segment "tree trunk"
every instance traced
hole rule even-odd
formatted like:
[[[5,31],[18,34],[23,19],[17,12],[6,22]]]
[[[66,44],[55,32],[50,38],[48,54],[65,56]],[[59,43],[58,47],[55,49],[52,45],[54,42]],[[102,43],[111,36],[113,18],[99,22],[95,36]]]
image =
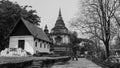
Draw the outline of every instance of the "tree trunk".
[[[105,41],[107,42],[104,42],[106,51],[106,57],[107,59],[110,55],[109,46],[109,41]]]

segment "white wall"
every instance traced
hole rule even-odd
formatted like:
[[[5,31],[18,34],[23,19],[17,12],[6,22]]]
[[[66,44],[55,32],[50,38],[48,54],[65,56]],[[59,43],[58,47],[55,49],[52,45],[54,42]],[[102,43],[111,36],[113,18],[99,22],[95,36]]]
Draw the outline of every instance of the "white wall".
[[[67,44],[70,43],[70,39],[69,38],[67,35],[62,35],[61,38],[62,36],[63,40],[62,42]]]
[[[25,50],[31,53],[32,54],[36,53],[35,52],[34,49],[33,45],[34,47],[34,40],[33,36],[11,36],[9,42],[9,48],[18,48],[18,40],[25,40],[25,45],[24,50]]]
[[[56,43],[55,38],[57,36],[51,36],[51,38],[53,41],[53,43]]]
[[[63,38],[62,39],[61,43],[66,43],[66,44],[70,43],[70,39],[68,35],[61,35],[59,36]],[[56,43],[55,38],[58,36],[55,35],[50,37],[53,39],[53,43]]]
[[[45,52],[49,53],[50,51],[50,47],[49,43],[44,42],[39,40],[35,40],[36,43],[37,41],[37,48],[34,44],[35,51],[44,52]],[[42,47],[40,47],[40,43],[42,43]],[[46,47],[44,47],[44,44],[46,44]]]

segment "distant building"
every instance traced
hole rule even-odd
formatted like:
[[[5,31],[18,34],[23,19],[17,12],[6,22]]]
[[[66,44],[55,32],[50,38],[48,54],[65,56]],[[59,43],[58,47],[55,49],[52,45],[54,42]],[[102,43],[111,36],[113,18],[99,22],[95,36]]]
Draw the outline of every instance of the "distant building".
[[[49,31],[47,25],[46,25],[44,29],[44,31],[47,35],[49,38]]]
[[[43,30],[35,25],[32,24],[28,21],[22,18],[16,23],[16,24],[13,29],[9,35],[10,37],[9,44],[9,48],[21,48],[32,54],[35,54],[37,52],[45,52],[49,53],[50,51],[50,40],[49,39]]]
[[[114,36],[110,42],[110,49],[111,55],[118,55],[116,54],[120,55],[120,38],[119,34],[118,34]]]
[[[53,43],[52,47],[55,53],[59,54],[63,54],[67,55],[70,51],[70,32],[69,31],[65,25],[65,23],[64,22],[61,14],[61,10],[59,10],[59,14],[56,22],[54,27],[52,29],[49,35],[49,36]],[[48,34],[48,31],[46,26],[44,31]]]

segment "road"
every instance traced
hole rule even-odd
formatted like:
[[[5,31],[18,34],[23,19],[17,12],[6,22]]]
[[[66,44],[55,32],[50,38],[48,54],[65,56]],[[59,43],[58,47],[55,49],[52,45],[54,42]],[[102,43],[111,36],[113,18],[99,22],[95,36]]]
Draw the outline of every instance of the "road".
[[[79,60],[77,61],[70,60],[67,64],[63,64],[61,65],[57,64],[51,67],[52,68],[103,68],[90,61],[85,58],[79,58]]]

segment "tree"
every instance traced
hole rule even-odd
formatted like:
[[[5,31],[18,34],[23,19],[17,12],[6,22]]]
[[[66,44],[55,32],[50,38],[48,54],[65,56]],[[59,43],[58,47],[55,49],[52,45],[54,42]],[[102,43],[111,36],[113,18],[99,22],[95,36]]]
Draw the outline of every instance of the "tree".
[[[88,51],[89,56],[90,55],[93,55],[96,51],[97,49],[94,42],[93,41],[89,39],[85,39],[82,38],[78,40],[81,40],[80,44],[81,42],[80,51],[81,53],[85,53],[83,52]]]
[[[84,8],[83,13],[84,11],[83,15],[84,13],[84,18],[78,17],[77,22],[73,23],[75,22],[71,23],[74,24],[75,27],[80,28],[78,27],[83,28],[81,29],[85,31],[83,32],[89,34],[90,38],[97,38],[103,42],[105,46],[106,52],[106,58],[110,56],[109,48],[109,44],[112,34],[116,32],[114,27],[115,27],[115,23],[118,23],[118,18],[116,18],[118,13],[119,13],[120,4],[120,0],[85,0],[83,3],[84,7],[83,5]]]
[[[36,14],[36,11],[31,9],[29,10],[27,10],[27,8],[31,8],[31,6],[26,6],[28,5],[24,6],[20,6],[19,4],[11,2],[12,1],[6,0],[1,0],[0,3],[0,50],[4,49],[6,44],[7,46],[8,44],[6,38],[10,31],[18,20],[19,19],[22,17],[23,18],[29,21],[31,21],[29,22],[37,25],[38,25],[40,21],[40,17]]]
[[[77,47],[79,46],[77,45],[79,42],[78,38],[77,35],[78,37],[77,32],[73,31],[75,32],[71,32],[70,35],[70,45],[71,53],[73,53],[74,48]],[[77,51],[79,49],[78,47]]]
[[[74,46],[78,44],[79,42],[77,35],[78,37],[78,35],[76,31],[72,32],[70,34],[70,39],[72,46]]]

